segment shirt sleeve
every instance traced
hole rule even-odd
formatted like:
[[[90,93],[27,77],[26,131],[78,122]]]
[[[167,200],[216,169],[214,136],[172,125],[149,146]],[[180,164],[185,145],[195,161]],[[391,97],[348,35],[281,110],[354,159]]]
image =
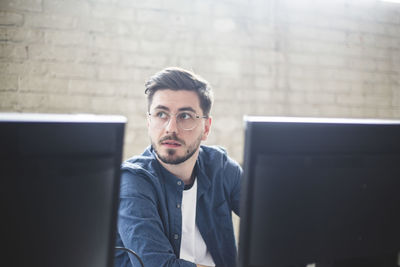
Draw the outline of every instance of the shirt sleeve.
[[[236,215],[240,216],[239,211],[240,203],[241,187],[243,172],[241,166],[236,163],[232,171],[231,179],[232,183],[232,188],[230,197],[231,201],[231,205],[232,209]]]
[[[140,256],[145,266],[158,266],[173,267],[177,266],[188,267],[193,267],[197,266],[193,263],[177,258],[167,236],[159,213],[158,198],[154,183],[151,179],[144,174],[127,171],[123,171],[121,177],[120,198],[117,228],[117,241],[125,247],[133,250]],[[130,266],[138,266],[136,258],[132,255],[129,255],[131,264]],[[116,255],[118,262],[125,262],[120,255]]]

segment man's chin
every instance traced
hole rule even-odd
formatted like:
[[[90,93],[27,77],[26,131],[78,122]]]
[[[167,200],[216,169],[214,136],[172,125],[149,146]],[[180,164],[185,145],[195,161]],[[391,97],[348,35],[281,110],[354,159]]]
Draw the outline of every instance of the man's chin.
[[[173,165],[177,165],[187,160],[187,159],[180,157],[172,156],[166,155],[168,156],[160,156],[159,154],[158,158],[164,163]]]
[[[183,155],[178,155],[176,149],[168,149],[165,151],[162,152],[164,153],[157,153],[158,158],[164,163],[173,165],[177,165],[184,162],[190,158],[193,154],[193,153],[188,154],[181,156]]]

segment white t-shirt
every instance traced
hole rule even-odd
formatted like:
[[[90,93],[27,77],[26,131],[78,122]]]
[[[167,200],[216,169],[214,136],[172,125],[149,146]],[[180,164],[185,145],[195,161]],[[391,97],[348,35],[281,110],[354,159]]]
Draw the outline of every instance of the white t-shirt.
[[[191,188],[183,191],[182,202],[181,206],[182,210],[182,234],[181,239],[180,258],[198,264],[209,266],[215,266],[215,264],[210,253],[208,252],[207,247],[202,237],[196,224],[196,214],[197,192],[197,178],[196,178]]]

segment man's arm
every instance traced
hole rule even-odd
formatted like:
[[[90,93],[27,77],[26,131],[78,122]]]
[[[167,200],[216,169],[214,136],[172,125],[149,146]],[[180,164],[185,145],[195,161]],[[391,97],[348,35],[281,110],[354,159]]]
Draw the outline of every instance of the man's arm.
[[[230,169],[229,174],[229,181],[231,185],[230,195],[230,199],[231,207],[235,214],[239,216],[240,216],[239,211],[240,203],[241,185],[242,181],[243,171],[240,166],[236,162],[235,165]]]
[[[172,266],[195,267],[196,264],[177,258],[170,242],[165,232],[164,226],[159,213],[157,190],[149,177],[146,177],[145,174],[123,171],[121,178],[120,201],[118,219],[118,233],[124,247],[131,249],[137,253],[141,258],[146,266]],[[131,256],[131,260],[132,266],[136,259]]]

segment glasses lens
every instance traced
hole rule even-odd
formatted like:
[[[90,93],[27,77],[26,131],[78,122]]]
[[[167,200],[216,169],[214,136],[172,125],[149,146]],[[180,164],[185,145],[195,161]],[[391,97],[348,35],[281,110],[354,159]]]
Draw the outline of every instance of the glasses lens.
[[[185,130],[189,130],[193,129],[196,125],[196,114],[192,112],[185,111],[185,112],[178,113],[176,116],[177,118],[177,123],[180,128]]]
[[[150,121],[153,126],[154,127],[160,129],[164,127],[168,123],[170,119],[170,115],[167,113],[163,111],[159,111],[155,110],[155,111],[149,114],[150,118]]]

